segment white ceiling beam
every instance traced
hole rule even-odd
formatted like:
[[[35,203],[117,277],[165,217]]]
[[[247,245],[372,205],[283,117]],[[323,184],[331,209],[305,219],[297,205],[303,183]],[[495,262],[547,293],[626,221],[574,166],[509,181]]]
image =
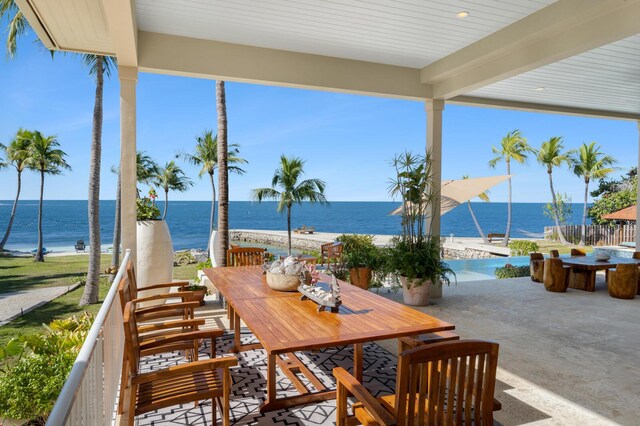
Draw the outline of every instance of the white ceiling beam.
[[[139,67],[141,71],[147,72],[281,86],[418,100],[423,100],[431,97],[430,86],[420,83],[420,69],[403,67],[353,60],[250,46],[140,31],[138,35]]]
[[[489,108],[514,110],[530,112],[547,113],[610,119],[633,120],[640,120],[640,114],[606,110],[575,107],[559,105],[517,101],[487,98],[472,96],[457,96],[446,100],[447,104],[452,104],[477,107],[485,107]]]
[[[640,33],[640,0],[559,0],[559,1],[460,50],[421,69],[421,82],[433,85],[433,98],[448,99],[523,73],[634,35]]]
[[[106,21],[107,28],[119,66],[138,67],[137,33],[137,27],[135,15],[135,7],[132,0],[102,0],[102,4]]]

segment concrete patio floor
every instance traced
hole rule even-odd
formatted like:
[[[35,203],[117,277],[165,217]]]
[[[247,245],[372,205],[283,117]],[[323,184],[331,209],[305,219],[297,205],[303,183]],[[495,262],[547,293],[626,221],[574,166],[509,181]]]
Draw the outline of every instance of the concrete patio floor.
[[[640,418],[640,407],[637,403],[640,392],[640,369],[637,352],[640,347],[640,297],[633,300],[620,300],[609,297],[604,282],[604,276],[598,276],[595,294],[571,289],[566,293],[552,293],[545,291],[542,284],[534,283],[528,278],[466,282],[444,288],[444,298],[435,300],[428,306],[418,309],[455,324],[457,333],[463,337],[492,340],[501,343],[496,397],[503,403],[503,410],[496,413],[495,420],[504,426],[530,424],[542,425],[609,424],[637,425]],[[226,318],[216,302],[209,302],[197,315],[207,318],[209,324],[219,327],[227,325]],[[395,355],[397,348],[396,341],[377,342]],[[401,293],[382,294],[390,299],[401,301]],[[327,424],[331,424],[334,419],[327,419]]]

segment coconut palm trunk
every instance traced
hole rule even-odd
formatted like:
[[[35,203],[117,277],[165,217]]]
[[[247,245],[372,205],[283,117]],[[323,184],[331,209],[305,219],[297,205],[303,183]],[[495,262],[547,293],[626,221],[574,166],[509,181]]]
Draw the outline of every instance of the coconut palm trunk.
[[[5,234],[0,244],[0,251],[3,251],[6,244],[8,240],[12,227],[15,217],[20,194],[21,190],[21,170],[18,170],[17,185],[17,190],[15,199],[12,208],[11,213]]]
[[[43,245],[43,231],[42,227],[43,209],[43,198],[44,190],[45,174],[44,169],[40,169],[40,192],[38,214],[38,241],[37,246],[36,253],[34,257],[34,261],[39,262],[44,262]]]
[[[224,81],[217,80],[216,83],[216,98],[218,134],[217,147],[218,156],[219,184],[218,219],[218,244],[215,248],[215,254],[220,266],[226,266],[226,251],[229,246],[228,213],[228,154],[227,131],[227,120],[225,90]]]
[[[584,202],[583,211],[583,215],[581,229],[581,238],[579,244],[580,246],[584,246],[586,242],[586,228],[587,212],[588,192],[589,182],[589,178],[586,178],[585,181]]]
[[[557,234],[560,240],[563,245],[567,245],[568,243],[566,240],[560,227],[559,218],[559,214],[556,194],[554,189],[552,176],[552,172],[550,169],[548,172],[550,189],[552,197],[552,208],[556,229]]]
[[[288,255],[291,255],[292,247],[291,225],[291,205],[287,205],[287,221],[288,241]]]
[[[507,246],[509,241],[510,235],[512,216],[512,184],[510,168],[510,162],[508,158],[506,161],[507,175],[509,176],[508,181],[508,195],[507,218],[507,224],[504,238],[502,242],[502,246]]]
[[[168,190],[165,190],[165,198],[164,207],[163,211],[162,220],[165,220],[166,218],[168,207]]]
[[[112,257],[109,278],[109,282],[111,283],[115,277],[115,272],[120,262],[121,227],[121,184],[120,173],[118,173],[117,193],[116,195],[114,224]]]
[[[470,201],[467,201],[469,211],[476,227],[478,232],[481,237],[483,241],[483,242],[488,244],[489,242],[478,221],[472,208],[471,203]]]
[[[102,110],[104,66],[103,58],[99,56],[96,59],[96,84],[93,117],[92,140],[90,158],[88,206],[89,234],[90,248],[89,261],[86,284],[79,305],[82,306],[98,302],[100,273],[101,245],[99,207],[100,181],[102,126],[103,114]]]
[[[210,214],[210,221],[209,233],[210,235],[214,228],[215,213],[216,211],[216,192],[214,178],[214,172],[209,172],[212,189],[212,202]]]

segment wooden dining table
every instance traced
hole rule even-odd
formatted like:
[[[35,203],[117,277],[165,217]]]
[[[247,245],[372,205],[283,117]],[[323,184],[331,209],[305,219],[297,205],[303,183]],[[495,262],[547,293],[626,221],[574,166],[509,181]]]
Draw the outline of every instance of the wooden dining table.
[[[258,266],[208,268],[203,271],[228,302],[231,315],[235,317],[234,326],[234,351],[264,349],[267,354],[267,398],[260,408],[261,413],[336,398],[336,390],[328,388],[319,380],[295,353],[332,347],[353,345],[354,363],[353,369],[355,377],[361,382],[363,370],[363,343],[455,329],[454,325],[388,299],[344,282],[339,282],[342,302],[337,313],[326,311],[318,312],[317,305],[312,300],[301,300],[301,293],[273,291],[266,283],[262,268]],[[276,390],[276,370],[277,366],[291,380],[299,395],[278,398]],[[260,342],[255,345],[241,345],[241,319]],[[303,375],[314,389],[310,389],[298,376]]]
[[[640,259],[617,257],[612,257],[607,261],[598,260],[593,256],[570,256],[572,257],[562,258],[563,263],[571,267],[573,273],[569,285],[571,288],[594,292],[595,288],[596,275],[597,271],[606,270],[614,268],[619,264],[638,264],[640,267]]]

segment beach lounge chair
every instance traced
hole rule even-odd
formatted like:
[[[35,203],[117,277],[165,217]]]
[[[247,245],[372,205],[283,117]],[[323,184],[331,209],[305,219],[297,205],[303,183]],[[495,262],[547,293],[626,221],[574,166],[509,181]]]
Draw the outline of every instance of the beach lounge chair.
[[[504,240],[505,236],[505,234],[497,233],[489,233],[487,236],[490,243],[497,241],[501,241]]]
[[[305,225],[303,225],[299,228],[297,228],[293,231],[296,233],[303,234],[313,234],[315,230],[316,229],[312,226],[310,227],[306,227]]]
[[[78,240],[75,246],[76,253],[77,252],[85,252],[86,248],[86,246],[84,240]]]

